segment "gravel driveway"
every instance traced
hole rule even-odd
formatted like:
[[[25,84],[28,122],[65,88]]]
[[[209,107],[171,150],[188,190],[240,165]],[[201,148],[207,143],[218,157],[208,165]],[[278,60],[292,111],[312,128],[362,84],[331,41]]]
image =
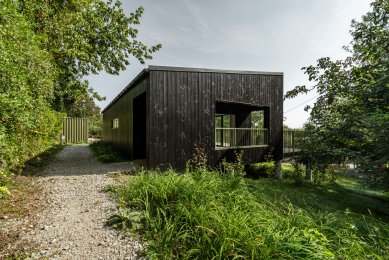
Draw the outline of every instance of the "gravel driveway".
[[[117,211],[114,201],[102,189],[109,184],[114,184],[114,180],[106,176],[108,172],[119,171],[128,171],[136,165],[129,162],[106,164],[101,164],[92,156],[88,146],[67,146],[58,154],[56,160],[45,169],[46,176],[38,179],[38,183],[45,188],[41,198],[47,207],[36,215],[36,221],[19,235],[19,239],[35,243],[37,251],[31,254],[29,258],[52,259],[138,259],[139,252],[143,249],[141,243],[127,234],[121,233],[105,225],[108,218]]]

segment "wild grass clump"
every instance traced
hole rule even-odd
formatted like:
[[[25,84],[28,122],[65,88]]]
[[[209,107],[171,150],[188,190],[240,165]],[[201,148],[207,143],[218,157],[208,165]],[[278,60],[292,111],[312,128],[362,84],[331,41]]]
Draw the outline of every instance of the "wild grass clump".
[[[271,202],[249,188],[244,179],[240,177],[209,172],[178,174],[171,170],[161,174],[143,173],[130,179],[121,186],[110,190],[117,196],[121,209],[119,214],[111,218],[110,223],[124,230],[128,229],[138,232],[149,245],[146,252],[151,258],[166,259],[362,259],[381,259],[389,255],[389,227],[384,223],[368,217],[347,212],[326,213],[312,210],[307,211],[296,207],[283,197]]]
[[[89,145],[90,148],[94,156],[100,161],[104,163],[122,162],[124,160],[118,153],[114,151],[110,145],[101,140],[100,141],[94,142]]]

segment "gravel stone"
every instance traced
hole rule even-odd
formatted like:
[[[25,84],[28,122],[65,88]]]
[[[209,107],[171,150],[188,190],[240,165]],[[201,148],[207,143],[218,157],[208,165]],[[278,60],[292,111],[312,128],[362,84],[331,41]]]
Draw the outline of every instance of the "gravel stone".
[[[53,163],[45,169],[45,177],[38,178],[39,185],[44,187],[44,201],[47,205],[46,209],[37,216],[36,223],[32,227],[33,232],[23,234],[22,239],[33,241],[38,245],[37,252],[30,255],[30,260],[39,257],[45,259],[146,259],[140,256],[140,252],[144,250],[142,243],[129,234],[124,235],[118,231],[106,226],[106,222],[111,215],[117,213],[117,206],[108,193],[103,191],[103,187],[116,183],[113,179],[107,176],[108,172],[131,171],[136,165],[130,162],[103,164],[97,161],[92,155],[87,145],[78,145],[76,146],[66,146],[57,156]]]

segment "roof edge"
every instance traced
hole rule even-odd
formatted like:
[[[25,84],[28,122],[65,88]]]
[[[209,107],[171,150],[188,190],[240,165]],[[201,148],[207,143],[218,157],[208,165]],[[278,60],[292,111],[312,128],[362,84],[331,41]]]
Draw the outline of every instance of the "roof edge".
[[[207,68],[197,68],[181,67],[161,66],[149,65],[149,70],[162,71],[180,71],[187,72],[185,71],[192,72],[217,72],[221,73],[242,74],[250,74],[271,75],[282,75],[285,73],[281,72],[275,72],[255,71],[250,71],[230,70],[211,69]]]
[[[125,87],[107,106],[100,112],[103,113],[112,105],[122,96],[133,87],[134,84],[150,71],[174,71],[191,72],[218,73],[241,74],[245,74],[268,75],[277,75],[282,76],[285,74],[282,72],[273,72],[257,71],[223,70],[218,69],[200,68],[179,67],[165,66],[161,66],[149,65],[148,69],[144,69]]]
[[[149,72],[149,69],[143,69],[126,87],[106,106],[101,112],[101,114],[103,113],[112,105],[122,96],[129,90],[132,88],[135,83],[139,80],[146,74]]]

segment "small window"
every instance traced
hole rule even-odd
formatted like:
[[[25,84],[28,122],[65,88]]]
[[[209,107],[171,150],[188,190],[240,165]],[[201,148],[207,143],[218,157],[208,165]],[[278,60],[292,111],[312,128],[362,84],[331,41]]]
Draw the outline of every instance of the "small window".
[[[119,120],[120,119],[116,118],[112,120],[112,129],[116,129],[119,128]]]

